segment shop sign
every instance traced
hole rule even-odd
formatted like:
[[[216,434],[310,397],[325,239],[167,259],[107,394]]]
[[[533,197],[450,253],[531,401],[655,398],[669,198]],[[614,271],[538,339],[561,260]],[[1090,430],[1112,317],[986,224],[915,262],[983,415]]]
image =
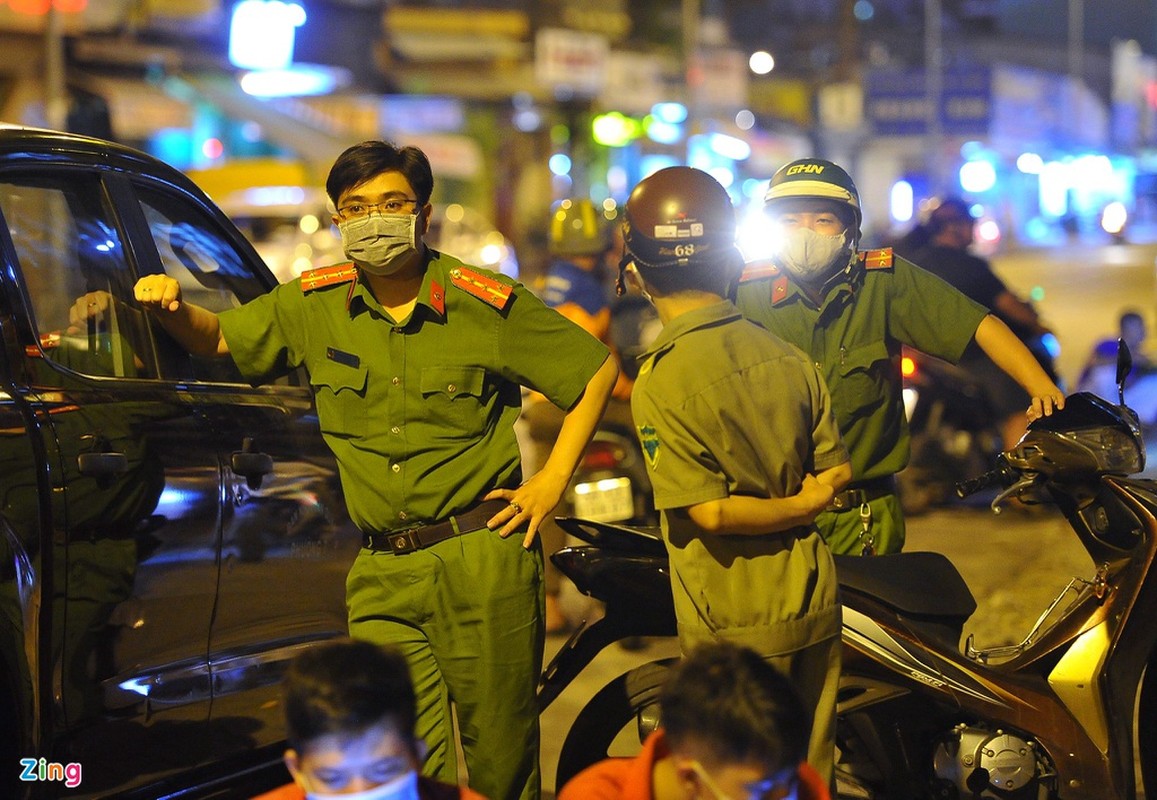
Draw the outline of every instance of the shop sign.
[[[926,69],[875,69],[869,72],[865,81],[865,109],[867,119],[876,135],[926,135],[929,131],[929,101]],[[944,71],[936,117],[940,132],[947,135],[981,135],[988,132],[992,114],[992,73],[987,67],[952,69]]]
[[[55,7],[58,22],[65,34],[112,29],[124,23],[135,0],[0,0],[0,32],[40,33],[44,31],[50,8]]]
[[[535,76],[539,84],[555,90],[566,90],[582,96],[595,96],[602,90],[606,82],[607,63],[609,54],[609,43],[605,36],[594,33],[576,31],[559,28],[542,28],[537,33],[535,43]]]

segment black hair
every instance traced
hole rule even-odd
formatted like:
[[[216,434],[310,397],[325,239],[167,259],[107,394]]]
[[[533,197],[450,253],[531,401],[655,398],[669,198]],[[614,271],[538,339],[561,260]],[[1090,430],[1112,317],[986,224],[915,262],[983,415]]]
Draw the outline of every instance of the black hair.
[[[368,140],[352,146],[339,155],[331,168],[325,184],[326,191],[335,207],[343,193],[385,172],[398,172],[404,175],[416,193],[419,206],[424,206],[429,202],[433,189],[433,175],[427,156],[419,148],[411,146],[400,147],[390,142],[382,140]]]
[[[308,749],[311,742],[325,735],[356,735],[387,720],[392,721],[403,738],[412,739],[416,718],[416,698],[406,661],[398,651],[359,640],[342,639],[327,642],[304,651],[292,661],[283,680],[282,691],[289,746],[300,753]]]
[[[789,679],[751,649],[723,641],[700,645],[678,665],[660,695],[662,726],[673,749],[692,741],[706,747],[717,762],[734,764],[757,761],[778,769],[795,766],[806,758],[812,718]]]

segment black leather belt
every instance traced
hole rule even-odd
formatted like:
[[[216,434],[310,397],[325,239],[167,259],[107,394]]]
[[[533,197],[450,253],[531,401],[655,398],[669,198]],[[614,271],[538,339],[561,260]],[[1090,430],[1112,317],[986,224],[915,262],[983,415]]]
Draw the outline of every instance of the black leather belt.
[[[840,492],[836,493],[825,510],[832,511],[842,511],[860,508],[861,504],[895,493],[896,489],[894,476],[885,476],[880,478],[868,480],[851,484],[848,488]]]
[[[363,534],[363,546],[373,551],[392,551],[396,556],[418,550],[467,532],[477,530],[486,526],[486,522],[499,511],[509,506],[509,502],[502,500],[492,500],[479,503],[461,514],[454,515],[441,522],[389,532]]]

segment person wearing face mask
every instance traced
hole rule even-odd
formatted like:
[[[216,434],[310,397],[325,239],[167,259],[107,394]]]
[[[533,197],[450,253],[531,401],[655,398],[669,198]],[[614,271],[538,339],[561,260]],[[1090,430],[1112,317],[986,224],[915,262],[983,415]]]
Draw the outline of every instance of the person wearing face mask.
[[[821,369],[830,391],[840,429],[851,455],[853,481],[815,521],[835,554],[897,553],[904,545],[904,522],[893,476],[909,462],[909,440],[902,399],[901,348],[903,344],[951,362],[958,362],[972,341],[1032,397],[1026,414],[1029,421],[1063,407],[1065,396],[1008,326],[955,288],[888,249],[858,251],[861,220],[860,198],[851,177],[838,164],[808,157],[791,162],[775,172],[765,198],[765,208],[779,240],[778,249],[770,263],[749,265],[738,288],[737,303],[744,315],[804,350]]]
[[[441,783],[418,775],[425,744],[414,736],[415,695],[405,658],[395,650],[356,640],[333,640],[307,650],[293,660],[281,684],[288,746],[283,759],[294,782],[258,796],[252,800],[483,800],[483,796],[465,787]]]
[[[612,758],[591,766],[571,779],[561,790],[558,800],[829,800],[830,792],[821,777],[806,761],[810,717],[792,683],[751,649],[723,641],[701,645],[676,666],[660,693],[660,728],[648,737],[640,754],[633,758]]]
[[[799,349],[743,318],[727,297],[744,266],[735,242],[735,215],[728,192],[708,173],[688,167],[669,167],[647,177],[634,188],[625,206],[623,274],[652,301],[664,327],[645,352],[632,395],[632,410],[669,556],[673,599],[681,650],[688,653],[703,642],[724,639],[748,645],[792,679],[814,718],[807,760],[826,779],[833,773],[836,698],[840,666],[840,607],[832,558],[812,520],[851,478],[851,467],[832,413],[829,395],[816,368]]]
[[[418,697],[417,733],[429,746],[423,771],[448,782],[456,782],[459,738],[472,787],[492,798],[536,800],[540,793],[536,689],[543,658],[543,556],[537,529],[559,501],[605,406],[619,372],[606,346],[504,275],[468,266],[425,245],[433,181],[430,164],[420,149],[367,140],[341,153],[325,182],[350,263],[310,271],[239,307],[216,314],[182,300],[180,283],[164,274],[144,275],[134,287],[134,296],[183,347],[200,356],[231,356],[244,376],[258,385],[304,365],[313,389],[321,432],[336,456],[349,515],[363,533],[363,545],[346,579],[350,636],[399,647],[409,662]],[[539,470],[523,481],[515,429],[524,385],[566,411],[555,445]]]

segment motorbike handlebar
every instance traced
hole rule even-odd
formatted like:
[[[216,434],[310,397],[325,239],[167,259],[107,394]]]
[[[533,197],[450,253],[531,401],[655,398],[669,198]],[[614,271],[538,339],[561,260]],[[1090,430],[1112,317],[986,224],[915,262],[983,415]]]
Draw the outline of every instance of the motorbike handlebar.
[[[1007,486],[1013,483],[1018,476],[1001,455],[998,459],[997,466],[977,477],[955,483],[955,490],[958,498],[964,498],[991,487],[998,486]]]

